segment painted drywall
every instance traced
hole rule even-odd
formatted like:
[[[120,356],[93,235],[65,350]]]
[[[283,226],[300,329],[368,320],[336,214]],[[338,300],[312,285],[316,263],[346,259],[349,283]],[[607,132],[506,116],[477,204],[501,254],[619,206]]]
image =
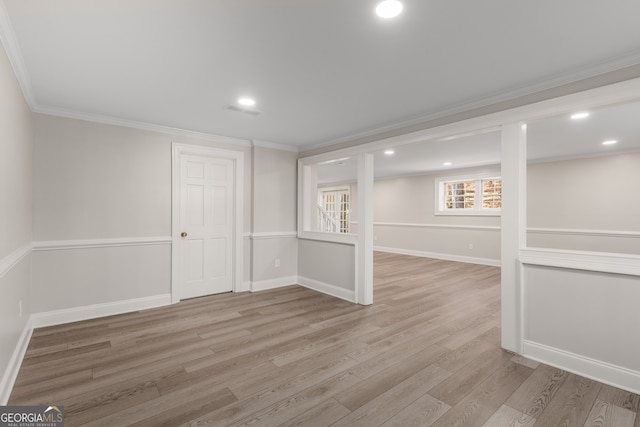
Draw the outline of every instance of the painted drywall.
[[[297,153],[258,146],[253,148],[253,209],[252,224],[253,236],[251,245],[252,249],[252,269],[251,273],[252,289],[257,290],[295,283],[298,267],[296,230],[297,204]]]
[[[374,184],[374,246],[376,250],[486,264],[495,265],[500,261],[500,216],[455,216],[435,214],[435,182],[437,178],[481,174],[500,174],[498,167],[492,168],[479,168],[449,171],[432,174],[376,180]],[[348,183],[351,194],[351,218],[357,218],[357,185]],[[356,233],[358,224],[354,222],[351,229]]]
[[[298,255],[299,259],[298,268],[298,273],[300,277],[353,292],[355,291],[355,248],[353,245],[322,241],[300,239],[298,243],[299,249]]]
[[[32,125],[32,115],[23,97],[22,92],[7,58],[5,51],[0,45],[0,122],[0,237],[0,259],[4,258],[23,245],[31,242],[32,232],[32,158],[33,148]]]
[[[102,239],[115,239],[123,242],[98,248],[89,246],[74,249],[58,248],[36,251],[34,255],[33,290],[47,297],[38,301],[38,312],[72,309],[90,305],[103,304],[168,294],[170,285],[170,244],[142,244],[131,246],[126,241],[150,237],[165,238],[171,235],[171,143],[175,142],[235,150],[244,153],[245,169],[245,232],[251,228],[251,147],[175,136],[148,131],[37,114],[35,118],[34,187],[34,238],[36,242],[69,242],[77,241],[101,244]],[[250,253],[245,252],[245,263],[250,263]]]
[[[528,165],[528,184],[528,229],[543,229],[528,232],[528,246],[606,252],[616,252],[640,254],[640,197],[637,197],[640,178],[640,153],[625,154]],[[624,232],[635,232],[625,236]],[[584,230],[581,234],[575,230]]]
[[[586,363],[606,373],[610,371],[628,370],[625,374],[629,379],[636,378],[636,387],[640,385],[640,340],[635,339],[635,328],[640,322],[640,312],[637,308],[637,303],[640,299],[640,277],[538,266],[524,266],[524,339],[536,346],[541,346],[551,354],[569,360],[576,358],[575,362]]]
[[[378,249],[430,256],[484,263],[494,263],[500,259],[500,216],[463,216],[435,215],[435,182],[437,178],[482,174],[500,174],[499,168],[482,168],[450,171],[434,174],[376,181],[374,185],[374,245]]]
[[[157,236],[168,236],[171,232],[171,143],[175,142],[241,151],[245,153],[245,207],[251,212],[251,148],[122,127],[38,114],[35,115],[34,196],[35,211],[34,226],[35,240],[40,241]],[[245,231],[250,229],[250,214],[244,217]]]
[[[254,237],[252,241],[253,254],[252,261],[252,290],[260,290],[280,286],[295,284],[297,282],[298,266],[298,240],[295,234],[287,236],[278,236]]]
[[[30,286],[31,264],[30,248],[32,240],[32,155],[33,151],[32,116],[4,49],[0,43],[0,126],[0,292],[2,296],[0,300],[0,405],[5,404],[8,397],[8,387],[12,381],[10,377],[17,373],[19,362],[12,364],[12,358],[27,324],[31,310],[31,297]]]
[[[291,232],[296,231],[297,206],[296,202],[297,186],[297,153],[256,146],[253,150],[253,202],[254,206],[253,223],[253,233],[276,232]]]
[[[33,307],[35,314],[101,304],[104,304],[169,294],[170,290],[171,244],[159,244],[50,250],[36,250],[33,254],[33,292],[39,297],[34,300]]]
[[[575,250],[640,254],[640,197],[629,197],[637,192],[637,184],[640,180],[640,152],[610,156],[528,164],[528,246]],[[443,173],[378,180],[374,183],[374,245],[379,250],[481,263],[498,263],[500,258],[500,217],[458,216],[435,215],[435,178],[480,173],[499,174],[499,168],[481,168],[477,169],[455,170]],[[357,218],[357,185],[344,184],[350,186],[352,218]],[[351,228],[357,232],[357,222]]]
[[[28,320],[32,310],[31,303],[31,292],[29,284],[31,272],[31,256],[27,255],[0,276],[0,291],[3,295],[0,299],[0,405],[6,404],[14,381],[22,361],[20,352],[21,348],[26,349],[27,341],[30,335]],[[20,312],[20,302],[22,302],[22,316]]]

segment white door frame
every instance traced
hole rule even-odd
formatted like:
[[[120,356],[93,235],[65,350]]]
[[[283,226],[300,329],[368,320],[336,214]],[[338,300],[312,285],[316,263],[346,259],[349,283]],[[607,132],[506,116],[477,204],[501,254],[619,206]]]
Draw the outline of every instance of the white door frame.
[[[180,251],[178,250],[180,238],[180,202],[181,198],[180,179],[181,175],[180,166],[180,159],[182,155],[192,155],[205,157],[220,158],[232,160],[234,165],[234,194],[233,215],[234,219],[232,240],[233,244],[233,273],[232,286],[233,292],[239,292],[243,290],[243,263],[244,251],[243,247],[244,225],[244,152],[178,143],[172,143],[172,249],[171,260],[172,264],[171,281],[171,297],[172,303],[180,302],[180,292],[178,288],[180,281]]]

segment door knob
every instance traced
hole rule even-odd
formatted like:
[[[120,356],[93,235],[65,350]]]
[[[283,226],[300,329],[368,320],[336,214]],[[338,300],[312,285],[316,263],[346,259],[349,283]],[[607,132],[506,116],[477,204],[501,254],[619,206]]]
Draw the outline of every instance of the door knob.
[[[187,233],[186,232],[182,232],[181,235],[182,238],[186,238],[187,237]]]

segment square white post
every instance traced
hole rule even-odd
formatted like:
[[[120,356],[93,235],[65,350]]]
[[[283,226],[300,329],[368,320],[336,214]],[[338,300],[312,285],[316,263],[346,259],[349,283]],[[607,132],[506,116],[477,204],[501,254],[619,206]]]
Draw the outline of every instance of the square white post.
[[[502,178],[501,239],[501,280],[502,348],[518,353],[522,353],[521,318],[520,272],[519,261],[520,249],[526,246],[526,200],[527,196],[526,179],[527,170],[526,125],[521,122],[503,125],[501,142],[502,146],[501,174]]]
[[[318,231],[317,208],[317,164],[306,165],[300,159],[298,162],[298,233],[305,231]]]
[[[365,153],[358,155],[358,237],[356,249],[356,303],[363,305],[369,305],[373,304],[373,216],[374,196],[373,192],[374,176],[374,161],[373,154]]]

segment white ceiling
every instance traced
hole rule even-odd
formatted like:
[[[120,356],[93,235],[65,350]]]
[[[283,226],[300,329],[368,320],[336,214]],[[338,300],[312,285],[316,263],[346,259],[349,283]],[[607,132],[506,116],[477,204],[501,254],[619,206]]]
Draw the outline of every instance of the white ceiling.
[[[0,32],[33,110],[121,123],[141,123],[229,137],[287,145],[304,150],[330,144],[539,90],[630,65],[640,64],[640,2],[636,0],[565,0],[515,1],[403,0],[405,12],[396,19],[384,21],[374,15],[375,0],[0,0]],[[256,117],[226,110],[225,106],[246,95],[254,96],[261,114]],[[2,17],[3,5],[10,18]]]

